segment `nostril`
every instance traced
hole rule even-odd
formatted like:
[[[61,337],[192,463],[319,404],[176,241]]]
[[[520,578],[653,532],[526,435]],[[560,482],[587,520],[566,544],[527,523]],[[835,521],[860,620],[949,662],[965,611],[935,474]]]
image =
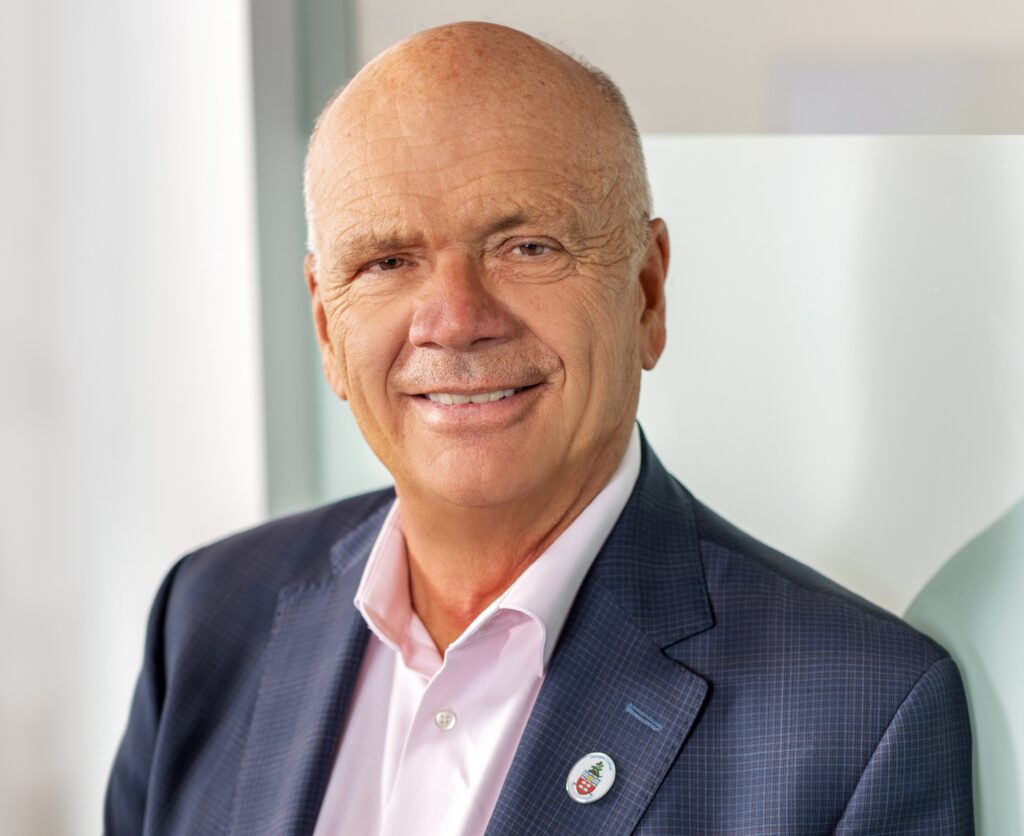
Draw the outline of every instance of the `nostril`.
[[[463,350],[509,339],[516,333],[517,321],[510,311],[494,298],[476,277],[467,273],[459,275],[453,273],[424,289],[419,299],[410,325],[409,340],[416,347],[439,347],[457,350]]]

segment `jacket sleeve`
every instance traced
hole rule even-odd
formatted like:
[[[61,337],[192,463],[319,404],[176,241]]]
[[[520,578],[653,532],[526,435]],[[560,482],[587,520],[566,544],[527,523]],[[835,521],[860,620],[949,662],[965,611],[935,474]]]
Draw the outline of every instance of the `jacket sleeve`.
[[[840,836],[859,834],[926,834],[932,836],[974,834],[971,761],[972,754],[970,724],[966,700],[958,671],[952,659],[944,657],[927,669],[896,712],[867,765],[835,831]]]
[[[138,836],[143,833],[149,778],[165,692],[165,619],[172,583],[177,570],[177,564],[166,576],[157,593],[149,617],[142,670],[137,680],[127,726],[115,758],[108,784],[104,807],[104,836]]]

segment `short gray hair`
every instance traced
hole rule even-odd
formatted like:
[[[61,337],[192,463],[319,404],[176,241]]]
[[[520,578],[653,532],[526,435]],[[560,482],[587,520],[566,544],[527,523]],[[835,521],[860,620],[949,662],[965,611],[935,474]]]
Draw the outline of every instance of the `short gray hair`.
[[[625,192],[632,203],[629,214],[629,222],[634,236],[633,247],[635,252],[643,252],[646,247],[649,223],[653,209],[653,203],[640,134],[622,91],[608,75],[582,58],[563,50],[568,56],[580,66],[605,100],[611,107],[625,132],[628,145],[627,156]]]

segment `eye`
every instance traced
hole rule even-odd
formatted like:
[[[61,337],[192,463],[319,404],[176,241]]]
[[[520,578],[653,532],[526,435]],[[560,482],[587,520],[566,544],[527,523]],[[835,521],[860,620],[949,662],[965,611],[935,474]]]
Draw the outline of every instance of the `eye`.
[[[529,257],[535,257],[545,255],[553,249],[545,244],[531,241],[527,241],[519,244],[514,247],[512,251],[519,254]]]
[[[405,260],[398,257],[390,257],[370,263],[365,269],[370,272],[384,272],[397,269],[405,265]]]

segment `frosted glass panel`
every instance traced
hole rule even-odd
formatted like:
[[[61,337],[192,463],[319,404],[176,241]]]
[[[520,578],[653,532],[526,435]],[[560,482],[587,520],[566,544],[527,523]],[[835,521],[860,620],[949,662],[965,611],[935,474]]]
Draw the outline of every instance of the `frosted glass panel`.
[[[1024,261],[1019,230],[1024,227],[1024,141],[1017,138],[949,137],[916,138],[808,137],[713,138],[653,137],[646,142],[657,210],[668,222],[674,248],[668,295],[669,341],[666,356],[644,383],[640,419],[656,449],[691,490],[742,527],[896,612],[902,612],[938,567],[1024,495]]]

